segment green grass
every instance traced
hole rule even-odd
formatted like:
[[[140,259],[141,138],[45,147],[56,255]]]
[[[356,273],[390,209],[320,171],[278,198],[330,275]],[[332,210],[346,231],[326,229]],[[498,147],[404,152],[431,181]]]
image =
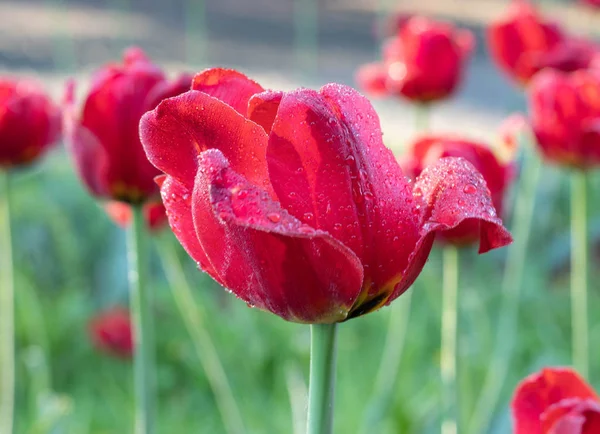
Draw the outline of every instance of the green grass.
[[[13,193],[17,320],[17,398],[16,433],[123,433],[132,430],[132,364],[97,352],[88,339],[87,322],[99,309],[127,301],[125,244],[124,231],[113,225],[77,180],[63,151],[53,153],[44,163],[14,175]],[[180,255],[197,301],[206,313],[205,323],[216,344],[249,433],[293,433],[287,378],[292,371],[306,381],[308,371],[309,327],[285,322],[277,317],[246,306],[195,269],[195,265],[180,248]],[[546,168],[541,184],[523,290],[517,346],[491,433],[509,432],[508,400],[518,380],[544,365],[568,365],[570,326],[567,270],[560,265],[568,263],[568,189],[564,189],[565,177],[559,170]],[[214,398],[174,303],[153,246],[150,280],[156,297],[154,309],[156,327],[159,399],[159,433],[225,433]],[[385,420],[376,432],[381,434],[438,432],[440,392],[438,365],[441,268],[439,251],[435,251],[415,285],[408,333],[395,393]],[[505,250],[481,256],[470,250],[461,253],[460,294],[460,396],[463,421],[471,415],[489,360],[494,338]],[[354,433],[360,426],[378,370],[392,307],[340,325],[335,432]],[[600,342],[598,270],[592,265],[590,289],[591,342]],[[600,348],[592,344],[591,377],[597,386],[600,378]],[[593,199],[600,189],[597,176],[592,181],[590,199],[592,215],[600,216],[600,205]]]

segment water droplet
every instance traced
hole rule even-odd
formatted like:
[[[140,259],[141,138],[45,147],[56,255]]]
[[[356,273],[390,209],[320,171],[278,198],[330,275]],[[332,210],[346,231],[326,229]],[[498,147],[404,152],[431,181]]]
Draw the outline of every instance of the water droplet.
[[[278,213],[275,212],[267,214],[267,218],[274,223],[278,223],[281,219],[281,215]]]
[[[464,193],[469,194],[473,194],[477,192],[477,188],[472,184],[468,184],[463,188]]]
[[[309,212],[305,213],[304,214],[304,219],[308,221],[312,221],[314,218],[314,214]]]
[[[248,194],[247,190],[241,189],[237,192],[237,197],[242,200],[246,198]]]
[[[342,229],[342,224],[340,223],[335,223],[333,227],[335,229],[333,230],[338,230],[338,231]]]

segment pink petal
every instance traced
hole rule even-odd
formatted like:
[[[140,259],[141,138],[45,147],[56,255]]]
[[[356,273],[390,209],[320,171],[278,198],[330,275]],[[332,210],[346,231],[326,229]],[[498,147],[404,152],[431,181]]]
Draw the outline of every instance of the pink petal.
[[[251,305],[270,311],[289,321],[308,323],[329,323],[345,319],[360,290],[364,272],[359,260],[351,251],[325,232],[314,229],[296,219],[288,213],[263,190],[254,186],[246,179],[232,170],[222,153],[216,150],[210,150],[201,154],[199,162],[200,166],[194,189],[193,204],[194,223],[199,240],[226,288]]]
[[[192,89],[204,92],[224,102],[232,107],[241,114],[245,116],[248,108],[248,102],[253,95],[265,91],[260,85],[243,74],[235,70],[220,68],[211,68],[197,74],[193,80]]]
[[[267,133],[270,133],[274,121],[282,98],[285,92],[280,91],[264,91],[264,92],[256,94],[250,99],[248,106],[248,118],[260,125],[264,128]]]
[[[270,189],[265,158],[267,135],[260,126],[242,116],[227,104],[200,91],[190,91],[181,95],[165,100],[154,110],[145,114],[140,122],[140,135],[149,160],[162,171],[176,178],[179,182],[192,189],[198,166],[197,159],[202,151],[213,148],[220,149],[231,163],[232,168],[257,185]]]

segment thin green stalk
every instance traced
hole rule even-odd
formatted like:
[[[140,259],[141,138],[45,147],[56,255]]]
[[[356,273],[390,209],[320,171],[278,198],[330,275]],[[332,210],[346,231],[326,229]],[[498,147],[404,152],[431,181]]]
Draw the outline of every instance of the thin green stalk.
[[[244,424],[239,409],[217,351],[210,335],[203,324],[203,314],[195,300],[181,264],[170,235],[169,239],[165,239],[160,245],[159,254],[167,279],[181,317],[190,336],[197,356],[205,373],[212,390],[226,430],[230,434],[241,434],[245,432]]]
[[[486,432],[499,401],[502,389],[505,382],[514,348],[515,339],[518,335],[519,307],[523,277],[527,256],[527,251],[533,218],[537,186],[541,172],[541,163],[538,157],[531,152],[525,152],[521,178],[516,195],[513,217],[513,226],[514,243],[510,248],[505,267],[502,284],[502,296],[496,331],[495,344],[489,368],[487,372],[479,398],[468,427],[468,433],[475,434]]]
[[[417,133],[427,133],[430,128],[430,104],[415,104],[415,125]]]
[[[336,351],[337,323],[332,324],[311,324],[311,351],[309,385],[308,417],[307,434],[332,434],[333,425]]]
[[[153,434],[155,430],[155,369],[153,331],[150,294],[145,280],[148,276],[147,238],[145,231],[145,222],[141,205],[132,206],[133,220],[128,236],[128,253],[131,314],[133,322],[135,348],[134,357],[135,420],[135,434]]]
[[[389,314],[389,322],[384,349],[375,383],[374,391],[361,426],[360,433],[367,434],[376,431],[379,423],[384,417],[393,402],[393,396],[400,378],[399,369],[403,354],[405,339],[410,317],[412,290],[405,292],[391,307]]]
[[[458,296],[458,282],[459,254],[457,248],[451,245],[443,247],[443,276],[441,332],[441,349],[440,364],[442,385],[443,407],[443,413],[441,429],[441,434],[454,434],[458,433],[457,388],[457,330],[458,308],[457,302]]]
[[[11,434],[13,430],[15,383],[15,350],[14,327],[14,285],[10,213],[10,196],[9,173],[5,170],[0,170],[0,434]]]
[[[571,299],[572,343],[572,354],[574,367],[586,379],[589,373],[589,348],[588,325],[587,292],[588,257],[587,232],[587,176],[585,171],[576,171],[571,176]]]
[[[318,0],[293,0],[294,37],[294,44],[296,61],[298,66],[298,70],[311,77],[315,74],[318,68],[318,53],[319,49],[318,40],[318,25],[319,7]]]

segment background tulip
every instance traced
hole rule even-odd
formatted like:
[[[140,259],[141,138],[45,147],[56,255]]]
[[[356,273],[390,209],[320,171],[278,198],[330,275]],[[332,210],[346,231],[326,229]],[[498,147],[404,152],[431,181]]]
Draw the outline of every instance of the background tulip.
[[[487,145],[454,136],[425,136],[418,139],[410,146],[408,153],[401,159],[401,164],[407,175],[414,179],[418,177],[426,167],[432,165],[441,158],[452,157],[460,157],[465,159],[475,167],[482,175],[489,190],[493,205],[498,213],[502,213],[504,196],[513,178],[514,169],[512,162],[502,162]],[[462,223],[454,229],[440,233],[440,238],[453,244],[463,245],[475,242],[480,239],[480,222],[471,220]]]
[[[167,223],[167,218],[162,200],[157,202],[148,202],[143,205],[143,211],[148,229],[152,231],[157,231],[163,228]],[[130,206],[126,203],[115,201],[109,201],[104,206],[105,211],[114,222],[123,227],[127,227],[131,223],[132,217],[132,211]]]
[[[547,21],[539,15],[535,8],[526,1],[513,0],[506,15],[500,19],[494,21],[489,27],[487,32],[489,48],[493,59],[504,72],[516,81],[524,84],[528,83],[535,74],[545,68],[549,68],[567,72],[575,71],[590,65],[594,58],[597,51],[596,47],[589,41],[567,35],[557,24]]]
[[[115,307],[98,314],[90,321],[89,328],[90,335],[92,340],[98,349],[114,356],[125,358],[131,358],[133,353],[133,338],[131,322],[127,309],[120,307]]]
[[[360,87],[374,96],[401,96],[414,102],[430,102],[447,98],[454,93],[461,81],[465,67],[474,46],[474,37],[469,30],[457,30],[451,24],[434,21],[425,17],[415,16],[403,20],[396,36],[388,40],[384,45],[382,62],[363,66],[358,70],[356,78]]]
[[[0,169],[4,169],[27,164],[37,159],[52,145],[56,143],[60,135],[60,112],[38,84],[29,80],[13,78],[0,77]]]
[[[546,368],[524,379],[519,385],[515,391],[512,402],[512,415],[515,434],[589,434],[600,432],[600,400],[592,388],[574,370],[567,368]]]
[[[214,70],[202,73],[193,81],[196,89],[204,81],[224,84],[192,91],[165,101],[141,120],[141,136],[150,161],[167,174],[161,188],[171,227],[184,247],[206,272],[249,304],[270,311],[290,321],[331,323],[358,316],[376,309],[392,301],[409,287],[424,265],[435,231],[454,228],[468,217],[482,221],[481,252],[509,243],[510,237],[497,218],[481,176],[464,160],[444,160],[423,172],[412,192],[390,151],[382,145],[377,115],[367,100],[348,87],[328,84],[319,91],[301,90],[286,93],[266,91],[250,97],[247,118],[240,111],[239,95],[256,91],[257,84],[234,71]]]
[[[535,78],[529,91],[529,103],[530,121],[538,147],[545,159],[556,164],[586,169],[600,165],[600,73],[594,70],[581,70],[569,74],[553,71],[544,71]]]
[[[110,64],[97,71],[80,114],[76,114],[74,103],[75,96],[74,82],[68,86],[66,95],[65,134],[78,171],[91,193],[99,197],[130,203],[139,203],[158,194],[158,189],[153,178],[160,174],[147,160],[139,140],[138,125],[142,115],[153,108],[164,98],[176,95],[189,89],[191,84],[191,76],[184,74],[174,81],[168,81],[161,70],[151,62],[140,49],[132,48],[125,52],[123,65]]]

